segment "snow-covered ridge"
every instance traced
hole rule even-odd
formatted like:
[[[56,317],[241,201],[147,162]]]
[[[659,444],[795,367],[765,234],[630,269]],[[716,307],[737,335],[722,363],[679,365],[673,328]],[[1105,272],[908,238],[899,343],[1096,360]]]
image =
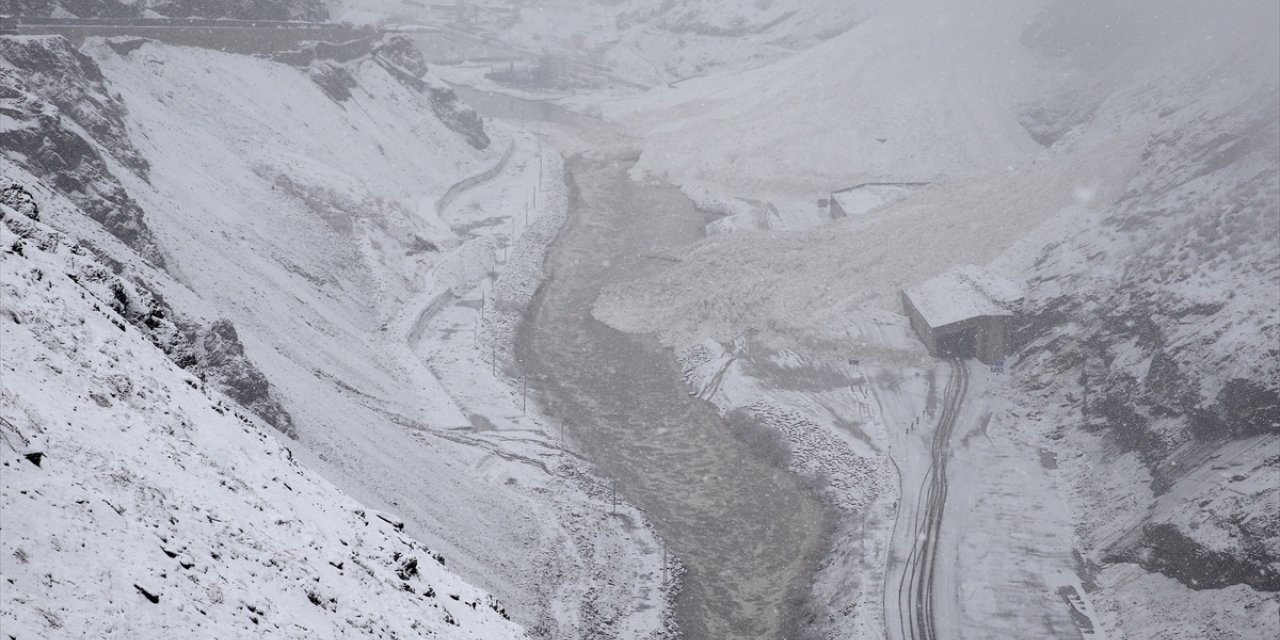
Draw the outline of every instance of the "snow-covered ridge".
[[[302,20],[317,21],[326,19],[329,13],[323,0],[99,0],[92,2],[81,2],[74,0],[22,0],[20,11],[14,12],[23,15],[86,18],[124,18],[147,17],[253,19],[270,20]]]
[[[430,298],[463,295],[496,268],[494,232],[505,230],[542,173],[531,160],[532,139],[522,135],[518,157],[493,182],[511,201],[467,210],[465,222],[442,217],[436,203],[454,184],[496,165],[517,135],[479,119],[396,42],[384,42],[374,55],[343,64],[319,63],[304,71],[266,60],[146,41],[89,40],[80,51],[102,72],[102,90],[120,104],[122,116],[111,135],[129,141],[150,168],[144,176],[112,164],[111,140],[74,129],[84,145],[95,150],[150,225],[165,260],[161,270],[86,215],[75,199],[79,186],[64,187],[40,176],[27,157],[7,151],[0,164],[6,177],[31,188],[48,225],[107,264],[113,278],[140,283],[176,315],[189,319],[252,362],[296,427],[295,458],[371,508],[397,515],[408,533],[447,559],[449,568],[494,595],[510,616],[537,637],[556,638],[590,628],[610,628],[623,637],[664,633],[667,605],[654,585],[661,557],[651,529],[638,525],[625,530],[607,515],[606,499],[581,465],[549,443],[548,429],[514,413],[519,435],[478,433],[487,424],[508,423],[511,388],[490,376],[490,367],[471,347],[451,326],[431,323]],[[513,259],[530,267],[505,276],[517,303],[536,274],[536,249]],[[558,218],[530,216],[530,240],[553,238]],[[442,347],[453,363],[425,362],[417,343]],[[66,125],[74,114],[38,96],[42,109]],[[484,394],[477,406],[450,397],[458,387]],[[474,307],[467,301],[450,310],[470,329]],[[546,178],[557,178],[559,157],[547,153]],[[201,343],[198,355],[224,353]],[[420,323],[415,331],[401,331],[405,320]],[[623,570],[642,580],[617,580]]]
[[[0,38],[0,82],[10,99],[0,132],[5,155],[21,158],[21,163],[38,176],[56,184],[89,216],[145,258],[163,266],[163,259],[141,207],[120,182],[119,175],[131,173],[147,181],[150,166],[129,138],[124,122],[127,111],[121,101],[106,88],[100,68],[92,59],[75,50],[66,39],[56,36],[17,36]]]
[[[264,633],[292,639],[394,634],[402,637],[519,638],[522,630],[507,620],[504,606],[445,569],[446,558],[401,532],[399,518],[367,510],[297,462],[266,426],[180,368],[134,326],[72,278],[91,257],[38,222],[39,242],[24,241],[7,224],[23,215],[1,204],[0,340],[4,364],[1,414],[4,529],[0,533],[6,577],[1,613],[6,634],[16,637],[154,637],[195,634],[205,637],[233,637]]]

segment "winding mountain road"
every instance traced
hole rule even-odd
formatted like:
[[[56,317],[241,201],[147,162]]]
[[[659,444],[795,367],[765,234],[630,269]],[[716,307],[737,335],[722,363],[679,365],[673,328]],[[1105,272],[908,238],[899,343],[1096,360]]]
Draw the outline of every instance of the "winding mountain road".
[[[934,569],[947,492],[946,464],[950,451],[950,440],[968,388],[969,373],[963,361],[954,358],[949,360],[951,375],[943,393],[943,405],[931,447],[931,463],[919,490],[920,494],[912,522],[913,542],[897,585],[897,607],[902,637],[907,640],[937,640],[933,607],[934,585]]]

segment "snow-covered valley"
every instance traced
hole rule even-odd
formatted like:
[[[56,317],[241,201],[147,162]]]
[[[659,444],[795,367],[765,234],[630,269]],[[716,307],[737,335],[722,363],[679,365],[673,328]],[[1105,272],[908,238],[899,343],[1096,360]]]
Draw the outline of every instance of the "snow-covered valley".
[[[1268,0],[1209,8],[1198,3],[895,2],[628,0],[487,7],[474,29],[517,50],[564,56],[605,69],[579,87],[503,85],[504,61],[434,65],[404,35],[384,34],[353,60],[316,59],[307,66],[135,38],[0,35],[0,383],[0,579],[0,630],[12,637],[939,638],[1275,638],[1280,627],[1280,61],[1280,7]],[[930,356],[901,292],[955,272],[993,274],[1021,292],[1000,365]],[[373,24],[438,19],[421,6],[373,1],[334,3],[327,12]],[[833,192],[864,183],[911,186],[878,206],[837,214]],[[107,16],[107,9],[19,2],[18,14]],[[267,16],[320,17],[316,3],[276,2]],[[253,7],[217,2],[197,11],[252,17]],[[185,15],[181,3],[152,3],[154,15]]]
[[[368,507],[387,513],[472,582],[486,585],[488,596],[527,630],[545,638],[584,634],[597,625],[614,625],[619,638],[661,633],[666,624],[659,546],[637,513],[626,530],[607,517],[608,499],[583,463],[552,445],[553,430],[530,416],[515,415],[507,384],[490,376],[489,345],[500,328],[486,324],[479,339],[472,335],[482,293],[494,319],[494,273],[499,296],[524,296],[565,204],[559,156],[536,140],[501,126],[469,131],[466,111],[391,44],[370,60],[303,71],[251,58],[130,40],[91,42],[78,54],[59,37],[18,37],[5,57],[9,82],[23,92],[21,105],[48,118],[6,118],[5,177],[28,192],[48,233],[99,261],[100,313],[151,338],[146,348],[192,372],[154,377],[172,387],[207,378],[211,393],[235,396],[238,386],[260,388],[286,421],[275,425],[300,463],[323,474]],[[62,386],[10,387],[45,369],[39,358],[21,358],[17,341],[5,340],[6,413],[6,418],[14,454],[43,445],[19,443],[37,426],[64,424],[41,412]],[[230,376],[187,351],[202,353],[219,326],[232,335],[242,376]],[[116,226],[96,223],[80,211],[103,193],[129,199],[134,217]],[[5,614],[34,630],[44,605],[24,588],[6,589]],[[12,243],[34,245],[19,216],[9,211],[5,285],[28,274]],[[5,517],[39,523],[46,517],[5,477]],[[342,634],[289,611],[278,622],[300,638]],[[82,156],[54,147],[53,154],[76,167],[77,184],[63,167],[35,159],[50,139],[67,140]],[[6,554],[16,553],[49,533],[5,528]],[[332,559],[296,547],[300,570],[321,573]],[[291,528],[259,533],[287,550],[297,543]],[[16,281],[4,304],[38,305]],[[93,375],[130,379],[132,368],[114,372],[107,355]],[[280,595],[239,576],[244,588],[283,598],[293,584],[279,583]],[[49,278],[84,280],[73,265],[47,270]],[[147,306],[161,307],[171,323],[151,328]],[[347,597],[333,615],[369,615]],[[54,327],[31,339],[76,342]],[[651,576],[637,584],[619,584],[613,571]],[[44,447],[45,469],[59,469],[57,448]],[[191,480],[190,492],[226,491],[214,483]],[[127,152],[147,171],[129,170],[114,158]],[[356,508],[349,497],[332,497],[334,513]],[[334,97],[326,84],[336,75],[349,90]],[[118,633],[152,635],[148,627],[125,626]],[[456,313],[465,313],[465,332],[453,334]],[[201,545],[226,544],[206,530]],[[37,74],[62,75],[62,83],[43,82]],[[130,421],[118,416],[102,426],[113,429]],[[46,66],[49,55],[63,60],[63,69]],[[17,155],[28,138],[38,151]],[[281,446],[264,433],[266,452]],[[145,433],[164,439],[159,423]],[[240,402],[265,420],[262,408]],[[59,628],[94,628],[85,621]]]

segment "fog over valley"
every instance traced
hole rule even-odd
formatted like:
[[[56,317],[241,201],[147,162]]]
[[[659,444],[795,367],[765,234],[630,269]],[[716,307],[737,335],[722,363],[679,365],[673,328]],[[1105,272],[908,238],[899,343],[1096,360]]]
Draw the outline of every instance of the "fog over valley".
[[[926,0],[0,0],[0,634],[7,638],[471,638],[479,640],[1183,640],[1280,637],[1280,1]]]

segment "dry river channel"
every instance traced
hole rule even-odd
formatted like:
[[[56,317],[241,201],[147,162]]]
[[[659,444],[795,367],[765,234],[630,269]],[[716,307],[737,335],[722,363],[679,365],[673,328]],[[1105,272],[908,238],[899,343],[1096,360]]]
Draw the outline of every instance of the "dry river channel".
[[[572,445],[595,464],[601,474],[616,481],[621,496],[646,511],[671,552],[686,568],[675,614],[684,637],[696,640],[798,638],[808,616],[811,579],[828,547],[829,515],[823,503],[794,475],[773,465],[737,438],[712,405],[689,395],[672,353],[651,336],[630,335],[612,329],[592,317],[592,306],[603,288],[624,283],[662,266],[661,256],[675,255],[701,238],[707,217],[673,186],[635,182],[627,174],[634,160],[608,154],[574,156],[567,165],[572,195],[569,216],[547,259],[547,277],[517,338],[517,353],[545,414],[565,425]]]

